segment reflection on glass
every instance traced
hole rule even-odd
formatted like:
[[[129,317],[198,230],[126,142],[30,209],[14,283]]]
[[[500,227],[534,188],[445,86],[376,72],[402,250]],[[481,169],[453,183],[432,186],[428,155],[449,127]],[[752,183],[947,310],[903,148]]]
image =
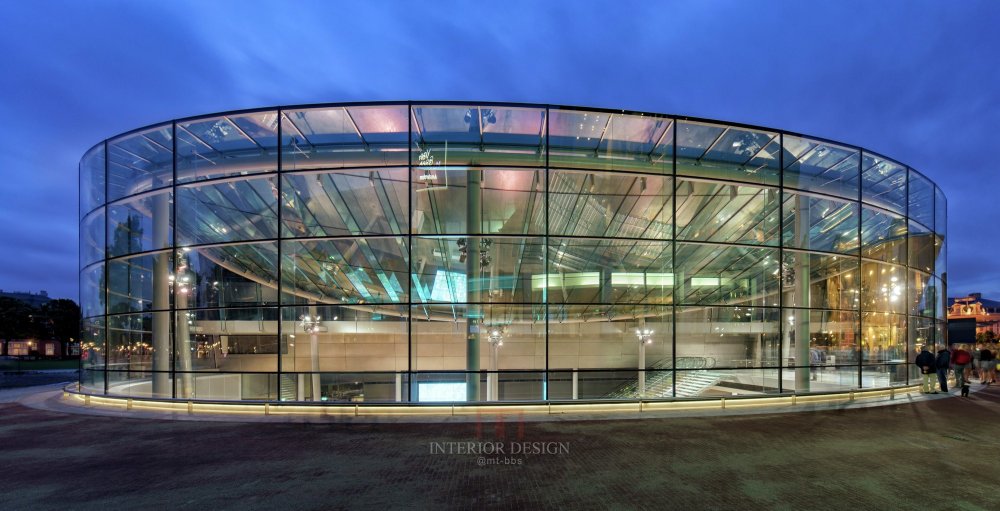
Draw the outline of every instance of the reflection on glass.
[[[81,160],[79,169],[80,175],[80,215],[84,216],[95,208],[102,205],[106,202],[106,189],[104,144],[102,143],[90,149]]]
[[[232,180],[214,181],[210,184],[181,186],[177,188],[178,203],[177,214],[177,245],[191,245],[246,240],[277,238],[277,180],[273,176]]]
[[[113,201],[117,199],[168,186],[173,183],[173,132],[172,125],[166,124],[136,133],[110,140],[107,147],[108,200]]]
[[[906,213],[907,199],[906,193],[907,185],[907,168],[895,162],[865,152],[862,158],[862,201],[902,214]]]
[[[859,288],[858,261],[856,257],[852,257],[791,251],[785,250],[783,262],[785,268],[783,301],[785,306],[800,307],[857,310],[861,299],[861,293]]]
[[[413,213],[412,234],[445,234],[490,233],[517,235],[545,233],[544,173],[538,170],[451,168],[426,167],[413,170]],[[479,226],[470,225],[469,209],[479,218]]]
[[[906,285],[906,277],[904,269],[898,266],[867,261],[863,261],[861,267],[861,311],[877,311],[903,313],[907,310],[905,297]]]
[[[683,180],[678,180],[677,199],[678,239],[763,245],[779,245],[778,190],[751,186]]]
[[[381,106],[326,107],[300,110],[282,110],[282,170],[287,171],[301,170],[406,165],[408,161],[408,108],[404,105]]]
[[[858,150],[821,141],[785,134],[783,138],[784,150],[784,186],[802,190],[834,195],[857,201],[858,191],[860,154]]]
[[[858,249],[858,204],[799,193],[786,193],[784,195],[783,246],[788,247],[851,254],[856,254]]]
[[[676,313],[677,335],[677,355],[678,359],[692,357],[704,359],[704,368],[716,368],[775,367],[779,365],[780,338],[779,333],[780,309],[748,306],[744,307],[678,307]]]
[[[169,248],[173,242],[173,224],[171,216],[173,204],[171,191],[167,189],[140,195],[110,204],[107,209],[107,233],[108,255],[112,257],[146,251]]]
[[[404,303],[408,301],[408,263],[407,248],[404,238],[381,238],[335,239],[330,240],[286,241],[282,243],[282,260],[281,265],[283,297],[283,303],[305,303],[312,302],[336,304],[345,303]]]
[[[282,235],[286,237],[301,237],[384,234],[404,234],[408,225],[407,205],[408,183],[406,169],[378,169],[362,171],[342,171],[327,173],[288,174],[282,177],[282,216],[283,224]]]
[[[779,181],[780,142],[777,134],[738,127],[691,121],[679,121],[677,130],[677,174],[686,176],[714,178],[771,185],[777,185]]]
[[[907,228],[905,219],[901,216],[886,211],[863,207],[861,207],[861,229],[862,255],[865,257],[891,263],[902,264],[906,262],[906,238]]]
[[[647,172],[652,173],[670,173],[673,163],[674,121],[666,117],[568,110],[552,108],[549,126],[549,165],[556,167]]]
[[[679,304],[778,306],[779,298],[777,294],[781,277],[778,249],[767,248],[725,246],[677,243],[676,283],[675,296]]]
[[[275,171],[277,167],[277,132],[278,112],[271,111],[239,115],[214,117],[177,124],[177,180],[181,183],[221,177],[243,175]]]

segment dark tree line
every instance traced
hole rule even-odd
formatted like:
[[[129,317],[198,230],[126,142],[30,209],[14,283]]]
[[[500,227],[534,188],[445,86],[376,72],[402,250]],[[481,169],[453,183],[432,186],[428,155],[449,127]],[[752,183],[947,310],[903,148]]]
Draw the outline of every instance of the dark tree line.
[[[22,301],[7,297],[0,297],[0,339],[8,340],[15,339],[34,339],[66,341],[79,338],[81,316],[79,307],[74,301],[66,299],[54,299],[39,307],[34,307]]]

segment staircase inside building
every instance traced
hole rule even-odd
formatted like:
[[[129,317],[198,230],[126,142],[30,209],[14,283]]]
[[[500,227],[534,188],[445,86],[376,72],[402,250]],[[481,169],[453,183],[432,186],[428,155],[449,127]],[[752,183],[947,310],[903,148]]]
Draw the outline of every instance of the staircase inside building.
[[[678,376],[676,382],[677,392],[676,397],[697,397],[710,388],[718,384],[723,378],[722,374],[710,370],[715,364],[715,360],[707,357],[677,357]],[[654,363],[646,372],[646,381],[645,398],[673,398],[674,382],[673,361],[669,358]],[[634,381],[627,382],[605,396],[611,399],[639,399],[638,378]]]

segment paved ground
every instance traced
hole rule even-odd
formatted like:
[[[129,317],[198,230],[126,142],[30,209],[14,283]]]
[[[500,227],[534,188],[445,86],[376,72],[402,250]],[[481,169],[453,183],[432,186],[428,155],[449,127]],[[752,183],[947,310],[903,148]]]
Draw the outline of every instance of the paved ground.
[[[0,390],[14,388],[76,381],[79,376],[79,372],[74,369],[47,369],[43,370],[33,370],[17,371],[13,370],[5,371],[0,371]]]
[[[439,424],[298,424],[190,422],[75,415],[32,409],[16,403],[0,403],[0,458],[6,466],[0,479],[0,510],[86,509],[463,509],[486,508],[519,509],[873,509],[1000,509],[1000,389],[991,388],[964,399],[958,397],[885,407],[769,415],[607,421]],[[504,455],[450,454],[466,444],[503,446]],[[550,453],[511,454],[524,445]]]

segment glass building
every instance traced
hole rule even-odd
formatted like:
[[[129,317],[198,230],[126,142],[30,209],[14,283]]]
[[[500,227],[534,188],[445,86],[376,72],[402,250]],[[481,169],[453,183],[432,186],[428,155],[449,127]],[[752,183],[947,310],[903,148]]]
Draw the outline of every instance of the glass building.
[[[946,199],[935,183],[905,165],[858,147],[774,129],[668,115],[545,105],[399,102],[297,106],[216,114],[167,122],[107,139],[87,152],[80,163],[81,217],[82,388],[85,393],[182,399],[352,402],[533,401],[668,399],[815,393],[907,385],[918,378],[908,363],[921,346],[945,343]]]

